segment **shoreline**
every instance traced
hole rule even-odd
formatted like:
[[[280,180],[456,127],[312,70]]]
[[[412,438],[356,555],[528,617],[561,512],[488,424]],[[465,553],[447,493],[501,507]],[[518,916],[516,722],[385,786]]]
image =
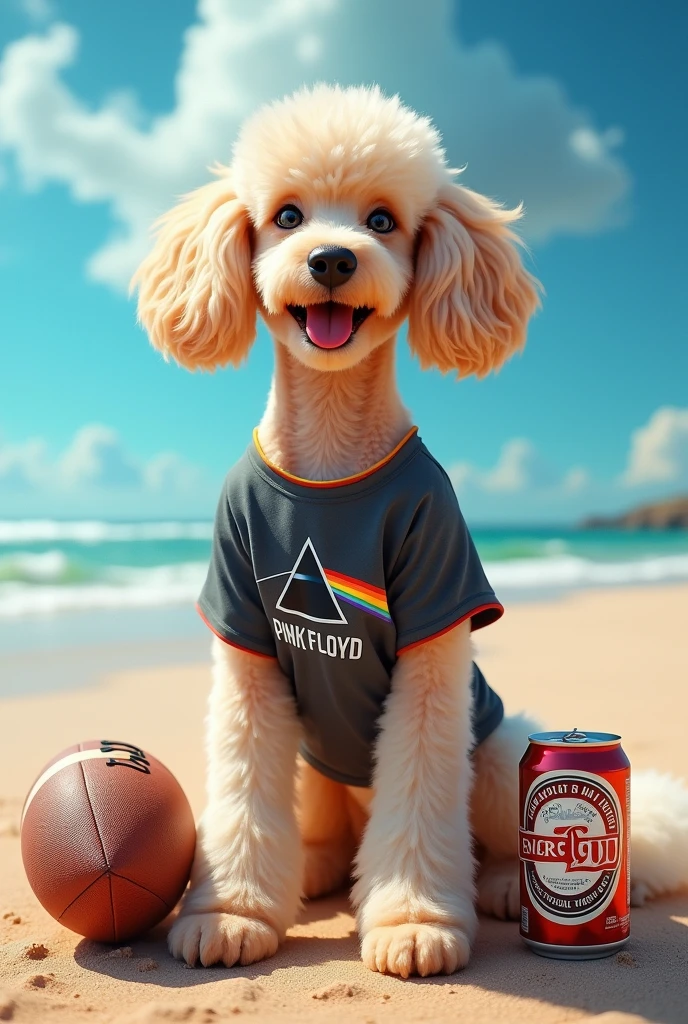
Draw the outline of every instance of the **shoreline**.
[[[191,603],[150,607],[80,610],[0,618],[0,700],[98,686],[108,675],[139,669],[209,662],[212,634]],[[525,607],[535,609],[560,605],[591,595],[606,595],[612,601],[617,594],[643,592],[684,591],[688,602],[688,581],[636,581],[617,586],[545,587],[513,590],[507,587],[499,587],[499,596],[505,608],[504,620]],[[476,642],[484,638],[489,631],[476,633]]]
[[[158,666],[162,663],[173,665],[198,663],[209,659],[211,634],[192,607],[164,607],[142,609],[96,610],[85,612],[67,612],[50,616],[27,617],[12,621],[0,620],[0,699],[96,686],[111,673]]]

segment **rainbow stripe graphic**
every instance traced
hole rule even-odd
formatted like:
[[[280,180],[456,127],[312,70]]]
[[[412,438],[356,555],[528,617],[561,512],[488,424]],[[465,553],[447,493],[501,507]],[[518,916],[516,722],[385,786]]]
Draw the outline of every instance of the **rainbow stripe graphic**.
[[[324,574],[332,590],[338,599],[360,608],[365,611],[385,621],[391,622],[391,617],[388,606],[386,592],[382,589],[332,570],[323,569]]]

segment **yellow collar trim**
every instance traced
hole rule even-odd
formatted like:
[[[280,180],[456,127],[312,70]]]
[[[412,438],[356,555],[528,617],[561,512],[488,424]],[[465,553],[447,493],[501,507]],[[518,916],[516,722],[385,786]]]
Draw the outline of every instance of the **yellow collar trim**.
[[[267,457],[260,444],[258,437],[258,427],[253,430],[253,441],[260,458],[271,470],[289,481],[305,486],[316,488],[324,488],[335,487],[355,483],[375,473],[392,459],[418,430],[418,426],[413,426],[404,437],[390,453],[371,467],[359,473],[343,478],[321,481],[316,481],[294,475],[280,468]]]

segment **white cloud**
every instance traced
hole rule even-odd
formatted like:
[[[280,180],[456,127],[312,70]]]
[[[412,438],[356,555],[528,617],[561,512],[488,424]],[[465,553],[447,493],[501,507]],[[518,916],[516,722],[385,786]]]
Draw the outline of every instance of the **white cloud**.
[[[110,428],[97,424],[91,424],[80,429],[69,447],[60,459],[57,467],[60,479],[67,487],[138,487],[142,481],[141,471],[123,449],[117,433]]]
[[[161,453],[144,462],[135,459],[126,449],[116,431],[102,424],[89,424],[79,429],[66,449],[54,460],[49,459],[45,439],[35,438],[16,445],[0,444],[0,494],[21,491],[82,494],[121,491],[168,495],[185,495],[206,483],[202,471],[174,452]]]
[[[50,21],[56,16],[56,7],[52,0],[19,0],[19,7],[28,18],[35,23],[40,24]]]
[[[562,481],[562,487],[565,492],[571,494],[579,493],[587,488],[591,482],[591,478],[588,470],[583,467],[572,467],[565,475]]]
[[[688,484],[688,408],[661,407],[652,415],[646,425],[635,431],[632,435],[627,467],[621,479],[627,487],[661,482]]]
[[[318,59],[322,55],[323,43],[321,38],[313,34],[307,34],[300,39],[297,45],[297,54],[300,59],[305,62],[312,62]]]
[[[169,113],[146,122],[134,105],[118,96],[94,110],[66,84],[62,74],[77,60],[79,33],[67,24],[54,24],[42,35],[29,35],[7,46],[0,64],[0,143],[13,152],[22,181],[29,189],[60,181],[78,202],[108,202],[115,227],[114,235],[92,256],[87,269],[92,278],[122,288],[149,244],[149,224],[178,194],[208,179],[207,165],[230,158],[231,143],[243,117],[261,103],[309,82],[323,79],[351,84],[378,82],[389,93],[399,92],[405,102],[432,116],[443,132],[451,164],[467,166],[464,182],[513,205],[524,199],[527,211],[524,228],[531,239],[543,239],[561,232],[578,234],[602,229],[623,217],[622,202],[629,189],[628,172],[614,150],[621,140],[619,129],[597,130],[585,113],[573,107],[556,79],[518,75],[505,48],[495,43],[466,48],[451,29],[451,0],[420,4],[412,0],[270,0],[256,5],[255,0],[198,0],[198,22],[187,31],[175,83],[176,105]]]
[[[496,464],[491,470],[481,470],[469,463],[463,462],[451,466],[448,473],[458,491],[469,485],[486,492],[497,493],[513,493],[556,486],[565,485],[528,439],[522,438],[515,438],[506,442],[503,446]]]
[[[37,486],[46,475],[46,445],[42,439],[34,438],[17,445],[0,444],[0,488],[4,491],[27,490]]]
[[[470,464],[466,462],[462,462],[453,464],[447,467],[447,473],[456,491],[461,492],[474,481],[475,468]]]
[[[600,134],[589,127],[581,127],[576,129],[571,133],[569,141],[571,147],[582,159],[594,162],[603,159],[606,152],[620,146],[624,141],[624,132],[618,127],[611,128]]]
[[[528,487],[537,487],[544,486],[552,482],[553,474],[530,441],[526,439],[513,439],[504,445],[497,464],[493,470],[484,475],[483,485],[487,490],[499,492],[510,492],[522,490]]]
[[[201,480],[202,475],[199,468],[189,463],[176,453],[172,452],[165,452],[160,454],[149,461],[143,469],[143,479],[146,486],[153,492],[187,493],[197,487]]]

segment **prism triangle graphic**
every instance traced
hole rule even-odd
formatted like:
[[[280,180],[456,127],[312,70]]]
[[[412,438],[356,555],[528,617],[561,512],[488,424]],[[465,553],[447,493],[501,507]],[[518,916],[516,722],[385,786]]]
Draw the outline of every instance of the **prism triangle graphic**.
[[[326,577],[310,538],[307,538],[276,604],[277,610],[300,616],[311,621],[325,623],[348,623]]]

